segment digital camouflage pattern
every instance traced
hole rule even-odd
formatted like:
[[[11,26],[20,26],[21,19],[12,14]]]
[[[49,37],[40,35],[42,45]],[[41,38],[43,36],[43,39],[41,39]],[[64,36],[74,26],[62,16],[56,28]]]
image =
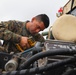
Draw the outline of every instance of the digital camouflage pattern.
[[[44,41],[44,38],[39,34],[33,35],[28,32],[25,26],[28,21],[24,22],[13,20],[9,20],[11,21],[5,21],[0,23],[0,39],[4,40],[3,47],[4,51],[9,53],[12,52],[19,52],[19,49],[18,51],[15,44],[18,44],[20,41],[21,36],[25,36],[30,37],[32,36],[34,40],[38,41],[42,41],[40,42]]]

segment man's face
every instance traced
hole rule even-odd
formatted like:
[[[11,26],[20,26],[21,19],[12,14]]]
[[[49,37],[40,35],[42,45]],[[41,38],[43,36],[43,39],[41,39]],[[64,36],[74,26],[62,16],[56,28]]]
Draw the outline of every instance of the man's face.
[[[44,23],[43,22],[38,20],[34,18],[33,18],[31,22],[31,24],[29,28],[29,30],[31,34],[35,34],[39,32],[44,30],[45,28]]]

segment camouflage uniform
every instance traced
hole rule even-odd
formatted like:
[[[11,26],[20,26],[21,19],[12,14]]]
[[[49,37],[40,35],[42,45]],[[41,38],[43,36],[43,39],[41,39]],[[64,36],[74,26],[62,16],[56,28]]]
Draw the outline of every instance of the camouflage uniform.
[[[42,41],[40,42],[44,41],[44,38],[39,34],[33,35],[29,32],[28,31],[25,26],[28,21],[24,22],[12,20],[8,21],[7,23],[7,21],[3,22],[0,23],[0,39],[4,40],[3,46],[4,48],[3,47],[4,51],[5,51],[9,53],[10,52],[19,52],[19,49],[18,51],[15,44],[19,43],[20,41],[21,36],[25,36],[29,37],[32,36],[34,40],[38,41]]]

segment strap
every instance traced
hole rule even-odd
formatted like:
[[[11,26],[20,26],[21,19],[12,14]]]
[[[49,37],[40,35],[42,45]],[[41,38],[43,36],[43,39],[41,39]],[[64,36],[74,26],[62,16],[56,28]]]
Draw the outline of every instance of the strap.
[[[74,0],[72,0],[71,7],[71,11],[74,3]]]

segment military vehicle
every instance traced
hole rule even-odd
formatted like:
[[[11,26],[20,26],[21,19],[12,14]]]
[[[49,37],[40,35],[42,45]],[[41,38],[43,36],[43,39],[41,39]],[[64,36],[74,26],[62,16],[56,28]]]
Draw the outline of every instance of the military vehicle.
[[[76,0],[70,0],[66,3],[68,4],[64,4],[66,5],[63,7],[63,14],[71,14],[76,16]]]
[[[63,15],[63,14],[71,14],[76,16],[76,0],[70,0],[63,7],[60,7],[60,9],[58,10],[58,13],[56,14],[57,17],[60,17],[61,15]],[[59,13],[60,13],[60,14]],[[58,15],[59,14],[59,15]]]
[[[2,52],[0,52],[0,75],[76,75],[76,38],[75,40],[76,36],[76,31],[75,33],[76,29],[75,30],[76,26],[76,22],[75,24],[76,16],[75,17],[76,13],[76,11],[75,13],[76,7],[76,0],[69,0],[63,8],[63,12],[62,13],[54,23],[50,28],[48,34],[47,32],[44,34],[42,35],[48,35],[47,39],[43,43],[37,42],[36,43],[34,46],[22,52],[13,54],[14,53],[10,54]]]

